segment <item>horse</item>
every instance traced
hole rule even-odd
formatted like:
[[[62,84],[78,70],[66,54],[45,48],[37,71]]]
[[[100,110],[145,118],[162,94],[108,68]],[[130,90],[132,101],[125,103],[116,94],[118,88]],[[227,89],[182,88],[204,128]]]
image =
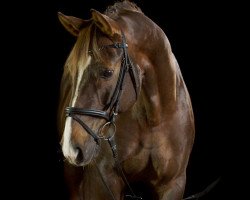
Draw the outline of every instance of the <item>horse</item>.
[[[171,45],[164,31],[148,17],[143,12],[135,3],[125,0],[111,5],[102,13],[94,9],[90,10],[91,18],[86,20],[58,12],[59,21],[67,31],[76,37],[76,41],[65,62],[64,69],[61,80],[58,113],[58,125],[61,148],[65,159],[64,166],[64,175],[70,200],[113,200],[136,199],[171,200],[181,200],[185,191],[186,179],[186,172],[194,141],[195,136],[194,119],[191,99],[176,58],[171,49]]]

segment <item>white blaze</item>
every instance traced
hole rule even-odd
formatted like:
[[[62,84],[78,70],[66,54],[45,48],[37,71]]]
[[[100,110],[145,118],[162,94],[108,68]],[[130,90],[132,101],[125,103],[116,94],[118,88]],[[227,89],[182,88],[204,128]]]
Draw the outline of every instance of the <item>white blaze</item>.
[[[65,157],[72,158],[76,158],[77,154],[77,152],[72,146],[71,142],[72,126],[72,119],[71,117],[67,117],[65,124],[64,132],[63,135],[63,139],[62,150]],[[79,91],[79,87],[81,82],[84,70],[85,70],[90,63],[91,59],[90,55],[85,65],[86,66],[79,66],[78,71],[77,82],[75,92],[72,100],[71,107],[74,107],[78,96]]]

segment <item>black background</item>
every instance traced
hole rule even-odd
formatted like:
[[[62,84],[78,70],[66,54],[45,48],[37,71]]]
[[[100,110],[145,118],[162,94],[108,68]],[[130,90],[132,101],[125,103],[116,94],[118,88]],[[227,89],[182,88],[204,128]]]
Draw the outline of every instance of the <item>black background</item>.
[[[11,37],[7,49],[10,56],[3,59],[9,63],[7,69],[13,75],[5,77],[10,81],[16,80],[10,89],[4,90],[11,108],[15,108],[13,112],[9,112],[7,128],[11,130],[7,141],[10,145],[9,152],[3,155],[7,161],[5,166],[11,170],[12,177],[6,180],[6,184],[11,188],[16,187],[16,191],[8,195],[11,197],[23,195],[26,199],[64,199],[65,195],[62,174],[62,163],[57,152],[59,148],[56,125],[56,115],[59,91],[59,86],[64,63],[75,41],[74,37],[67,32],[58,21],[57,12],[61,11],[65,14],[87,19],[91,16],[89,10],[93,8],[99,11],[103,12],[108,5],[112,5],[114,1],[86,0],[78,1],[77,0],[48,2],[38,1],[32,3],[20,2],[10,5],[13,18],[9,20],[4,27],[4,34]],[[198,1],[141,1],[135,1],[142,11],[163,29],[169,39],[181,69],[192,99],[196,125],[196,139],[187,171],[187,182],[185,196],[201,191],[208,185],[220,177],[219,183],[202,199],[225,199],[229,197],[233,199],[235,193],[232,189],[232,180],[236,175],[232,171],[232,166],[239,160],[232,150],[230,142],[235,131],[235,126],[233,118],[238,116],[232,115],[237,108],[235,98],[240,92],[235,84],[236,78],[232,74],[236,74],[234,67],[236,63],[233,47],[236,42],[233,38],[233,30],[237,29],[238,25],[233,13],[237,8],[228,3],[220,5],[216,2],[208,1],[204,2]],[[6,14],[4,18],[10,18]],[[9,109],[6,105],[3,109]]]

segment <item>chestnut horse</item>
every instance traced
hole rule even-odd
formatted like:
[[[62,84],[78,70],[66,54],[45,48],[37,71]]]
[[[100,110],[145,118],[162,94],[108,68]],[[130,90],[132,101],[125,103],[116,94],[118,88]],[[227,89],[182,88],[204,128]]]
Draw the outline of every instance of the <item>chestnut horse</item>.
[[[59,110],[59,129],[63,154],[65,158],[65,178],[69,191],[70,200],[108,200],[139,199],[168,200],[182,200],[186,181],[186,170],[194,140],[194,120],[190,97],[182,76],[177,60],[172,52],[170,43],[162,29],[146,16],[135,4],[125,0],[108,7],[104,13],[91,9],[91,19],[86,20],[58,13],[59,19],[63,26],[73,35],[78,38],[65,64],[61,84],[61,90]]]

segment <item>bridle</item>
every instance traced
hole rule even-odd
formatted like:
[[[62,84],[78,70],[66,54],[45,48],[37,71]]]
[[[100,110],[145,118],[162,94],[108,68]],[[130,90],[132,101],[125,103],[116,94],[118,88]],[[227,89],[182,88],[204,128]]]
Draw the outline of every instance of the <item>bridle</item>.
[[[79,108],[75,107],[66,107],[66,116],[71,117],[76,121],[86,130],[88,134],[94,138],[95,142],[99,145],[99,140],[104,140],[108,141],[112,151],[113,157],[115,161],[116,166],[123,180],[129,188],[131,195],[126,195],[126,197],[133,199],[142,199],[140,196],[136,196],[128,182],[123,171],[119,161],[118,156],[115,139],[116,126],[115,123],[116,117],[118,114],[121,94],[122,94],[124,79],[127,72],[128,72],[131,78],[136,95],[136,99],[139,94],[139,80],[136,76],[136,70],[128,54],[127,49],[128,45],[127,45],[124,33],[122,31],[122,43],[115,43],[108,45],[102,46],[102,48],[115,48],[123,50],[123,55],[119,74],[115,89],[111,98],[110,102],[104,110],[88,109]],[[80,115],[101,118],[105,119],[106,123],[99,129],[98,133],[96,133],[85,123],[78,117]],[[98,170],[103,182],[108,190],[113,199],[115,200],[114,195],[106,183],[98,167]],[[106,133],[108,133],[106,136],[105,129],[107,129]]]
[[[117,82],[112,96],[109,104],[105,108],[105,110],[87,109],[78,108],[74,107],[67,107],[66,109],[66,113],[67,117],[71,117],[81,125],[87,132],[90,135],[94,138],[95,142],[99,143],[100,138],[101,139],[107,139],[111,136],[104,137],[106,136],[96,134],[96,133],[87,126],[77,115],[82,115],[101,118],[105,119],[108,122],[103,125],[104,126],[113,126],[114,129],[115,127],[115,119],[118,114],[121,92],[122,94],[124,80],[126,73],[129,72],[136,94],[136,98],[138,97],[139,89],[139,81],[137,77],[136,79],[136,75],[135,68],[130,59],[128,55],[127,48],[128,46],[126,42],[124,34],[122,32],[122,43],[116,43],[108,45],[102,46],[103,49],[104,47],[111,48],[119,48],[123,49],[123,58],[122,58],[120,70]],[[100,129],[101,130],[105,129],[104,128],[104,127]]]

